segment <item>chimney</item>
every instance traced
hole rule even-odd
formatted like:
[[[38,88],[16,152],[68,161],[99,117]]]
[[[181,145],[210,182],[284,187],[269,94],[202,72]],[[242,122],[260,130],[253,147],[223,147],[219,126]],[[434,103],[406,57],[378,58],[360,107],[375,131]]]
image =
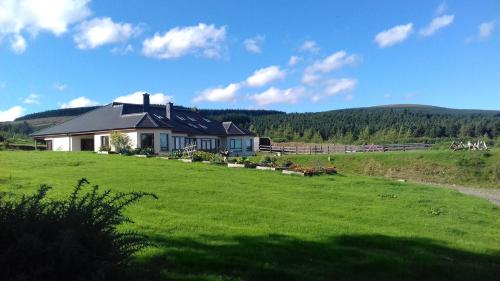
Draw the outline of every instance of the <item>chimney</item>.
[[[167,102],[166,105],[166,117],[167,119],[171,119],[171,114],[173,110],[173,103],[171,102]]]
[[[150,100],[149,95],[148,93],[144,93],[143,96],[143,112],[149,112],[150,108]]]

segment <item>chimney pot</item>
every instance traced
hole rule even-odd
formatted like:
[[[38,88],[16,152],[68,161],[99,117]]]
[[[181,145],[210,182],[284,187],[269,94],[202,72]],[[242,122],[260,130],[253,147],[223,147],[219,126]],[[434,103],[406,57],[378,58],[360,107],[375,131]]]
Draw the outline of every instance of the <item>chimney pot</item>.
[[[148,93],[144,93],[143,96],[143,112],[149,112],[150,110],[150,98]]]

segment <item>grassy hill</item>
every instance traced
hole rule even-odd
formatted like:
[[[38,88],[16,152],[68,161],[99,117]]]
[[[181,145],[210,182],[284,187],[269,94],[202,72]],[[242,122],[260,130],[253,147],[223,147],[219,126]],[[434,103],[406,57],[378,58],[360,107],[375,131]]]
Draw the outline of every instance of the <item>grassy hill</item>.
[[[43,182],[55,187],[49,196],[67,195],[78,179],[85,177],[93,183],[120,192],[137,190],[157,193],[159,200],[146,200],[128,209],[126,214],[136,221],[125,228],[147,234],[157,246],[149,249],[136,256],[137,280],[386,280],[496,280],[500,273],[500,208],[486,201],[450,190],[415,184],[397,182],[346,173],[340,170],[340,175],[307,178],[283,175],[275,172],[229,168],[198,163],[182,163],[176,160],[82,153],[24,152],[0,152],[0,192],[12,196],[33,192]]]
[[[346,173],[368,176],[386,177],[393,179],[404,179],[412,181],[423,182],[491,188],[500,188],[500,148],[494,148],[489,151],[458,151],[442,150],[370,153],[334,154],[330,159],[340,170]],[[279,162],[290,160],[295,163],[313,166],[317,163],[328,164],[328,155],[295,155],[291,154],[280,157]],[[258,160],[261,156],[254,157]]]

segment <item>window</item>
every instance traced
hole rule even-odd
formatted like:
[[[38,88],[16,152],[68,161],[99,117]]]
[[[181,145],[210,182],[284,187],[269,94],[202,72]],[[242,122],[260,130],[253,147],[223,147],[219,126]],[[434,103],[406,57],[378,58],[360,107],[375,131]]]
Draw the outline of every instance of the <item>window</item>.
[[[241,139],[230,139],[230,147],[231,151],[236,152],[241,152],[242,150],[242,143]]]
[[[185,138],[184,145],[185,143],[185,146],[193,144],[197,145],[196,138]]]
[[[210,139],[201,139],[201,150],[207,151],[211,151],[212,149],[212,140]]]
[[[149,148],[154,149],[154,134],[148,133],[146,134],[141,134],[141,148]]]
[[[218,149],[220,148],[220,141],[221,140],[217,139],[215,141],[215,148]]]
[[[173,145],[174,145],[173,149],[175,150],[179,150],[183,148],[182,145],[182,137],[176,136],[174,136],[173,139]]]
[[[252,152],[253,150],[253,139],[246,139],[245,142],[246,151],[248,152]]]
[[[109,136],[101,136],[101,147],[105,148],[109,148],[110,147],[109,143],[110,145],[109,140]]]
[[[162,133],[160,133],[160,151],[168,151],[168,134]]]

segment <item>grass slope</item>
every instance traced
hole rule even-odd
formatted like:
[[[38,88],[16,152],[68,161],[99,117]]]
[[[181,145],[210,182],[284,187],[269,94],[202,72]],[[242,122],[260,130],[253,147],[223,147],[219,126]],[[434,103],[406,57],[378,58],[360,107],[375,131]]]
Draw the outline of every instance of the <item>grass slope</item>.
[[[148,234],[159,246],[137,255],[138,280],[419,280],[494,280],[500,273],[500,211],[498,207],[486,201],[458,193],[454,191],[360,176],[341,175],[306,178],[282,175],[275,172],[228,168],[195,163],[190,164],[172,160],[152,159],[85,153],[17,152],[0,152],[0,192],[19,194],[33,192],[41,182],[53,185],[52,197],[67,194],[78,178],[86,177],[93,183],[118,191],[142,190],[155,193],[161,198],[156,201],[144,201],[126,211],[136,223],[125,227]]]
[[[381,176],[399,179],[408,179],[414,181],[447,184],[454,184],[477,187],[494,188],[500,188],[500,148],[493,148],[489,152],[475,151],[458,151],[442,150],[372,153],[336,154],[330,156],[334,163],[339,169],[345,173],[372,176]],[[325,155],[286,155],[279,160],[283,161],[289,159],[294,162],[305,165],[327,164],[329,158]],[[262,156],[256,156],[256,162]]]

